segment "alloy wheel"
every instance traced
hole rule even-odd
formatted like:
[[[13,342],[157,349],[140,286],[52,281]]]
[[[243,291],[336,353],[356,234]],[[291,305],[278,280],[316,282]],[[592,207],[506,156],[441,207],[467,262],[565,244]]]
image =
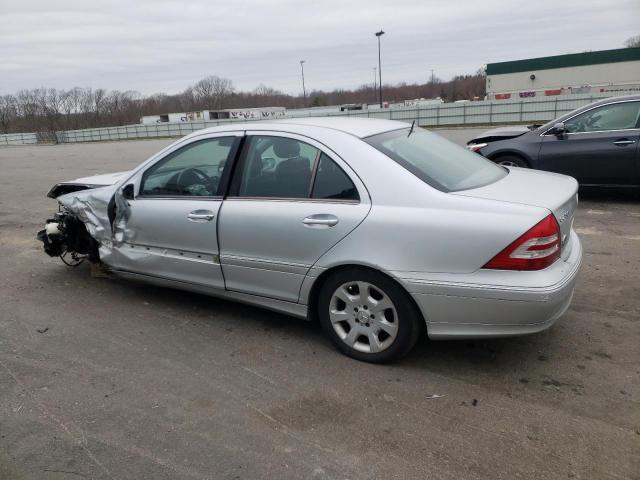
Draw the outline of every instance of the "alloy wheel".
[[[497,162],[501,165],[506,166],[517,167],[520,166],[513,161],[509,160],[504,160],[499,162]]]
[[[376,353],[387,349],[396,339],[398,332],[398,317],[396,308],[388,295],[380,288],[370,283],[362,281],[355,281],[345,283],[338,287],[332,295],[329,307],[329,316],[332,327],[340,339],[347,345],[355,350],[365,353]]]

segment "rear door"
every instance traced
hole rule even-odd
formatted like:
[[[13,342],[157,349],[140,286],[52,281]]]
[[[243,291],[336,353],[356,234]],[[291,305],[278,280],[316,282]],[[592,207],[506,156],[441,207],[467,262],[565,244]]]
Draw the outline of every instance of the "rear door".
[[[540,169],[566,174],[574,177],[582,184],[619,185],[632,185],[640,183],[639,178],[638,159],[636,155],[637,146],[640,135],[640,101],[625,101],[599,106],[570,118],[564,122],[568,132],[559,136],[548,134],[543,136],[540,153]]]
[[[181,145],[145,169],[133,180],[136,196],[128,201],[129,206],[124,233],[124,240],[117,249],[120,254],[114,261],[118,269],[152,276],[223,289],[224,281],[218,257],[217,225],[219,210],[222,203],[223,175],[232,162],[244,132],[228,132],[228,133],[198,137],[187,144]]]
[[[370,208],[370,201],[365,188],[358,178],[342,160],[322,145],[307,137],[273,132],[247,132],[247,138],[234,173],[230,191],[221,209],[219,223],[220,259],[227,289],[297,303],[301,285],[309,268],[329,249],[352,231],[366,216]]]

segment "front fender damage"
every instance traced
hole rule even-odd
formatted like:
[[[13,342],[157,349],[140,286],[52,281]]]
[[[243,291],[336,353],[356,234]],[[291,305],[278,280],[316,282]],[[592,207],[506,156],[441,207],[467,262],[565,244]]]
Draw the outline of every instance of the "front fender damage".
[[[78,264],[86,258],[93,263],[103,262],[107,266],[111,265],[114,252],[124,241],[125,226],[130,212],[129,204],[123,196],[121,187],[107,186],[72,192],[57,197],[60,207],[60,212],[47,221],[46,228],[38,233],[38,239],[44,242],[45,252],[51,256],[60,256],[65,262],[65,256],[71,257],[74,264]],[[80,221],[84,228],[74,228]]]

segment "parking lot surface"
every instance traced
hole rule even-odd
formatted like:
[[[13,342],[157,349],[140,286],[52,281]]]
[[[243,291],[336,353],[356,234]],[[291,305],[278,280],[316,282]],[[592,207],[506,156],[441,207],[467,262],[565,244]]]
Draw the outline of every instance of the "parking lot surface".
[[[0,148],[0,479],[325,479],[504,479],[529,478],[640,479],[640,202],[634,194],[583,192],[575,224],[586,253],[571,309],[549,331],[529,337],[487,341],[432,342],[424,339],[408,357],[392,365],[378,366],[357,362],[336,352],[315,325],[267,311],[203,296],[111,279],[90,277],[88,265],[72,268],[44,255],[34,235],[57,205],[44,194],[56,181],[132,168],[171,141],[153,140],[91,144]],[[452,129],[441,133],[462,143],[476,132]]]

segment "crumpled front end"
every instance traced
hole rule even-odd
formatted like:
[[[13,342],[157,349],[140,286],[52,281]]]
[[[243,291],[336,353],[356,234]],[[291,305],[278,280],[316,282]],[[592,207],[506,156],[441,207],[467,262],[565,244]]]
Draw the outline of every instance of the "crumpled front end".
[[[37,238],[43,242],[45,251],[50,256],[58,256],[66,263],[74,266],[87,259],[93,263],[102,262],[107,265],[111,264],[114,248],[123,242],[125,225],[129,210],[129,206],[122,194],[122,189],[110,185],[101,187],[74,191],[57,197],[61,210],[46,222],[45,229],[38,232]]]

